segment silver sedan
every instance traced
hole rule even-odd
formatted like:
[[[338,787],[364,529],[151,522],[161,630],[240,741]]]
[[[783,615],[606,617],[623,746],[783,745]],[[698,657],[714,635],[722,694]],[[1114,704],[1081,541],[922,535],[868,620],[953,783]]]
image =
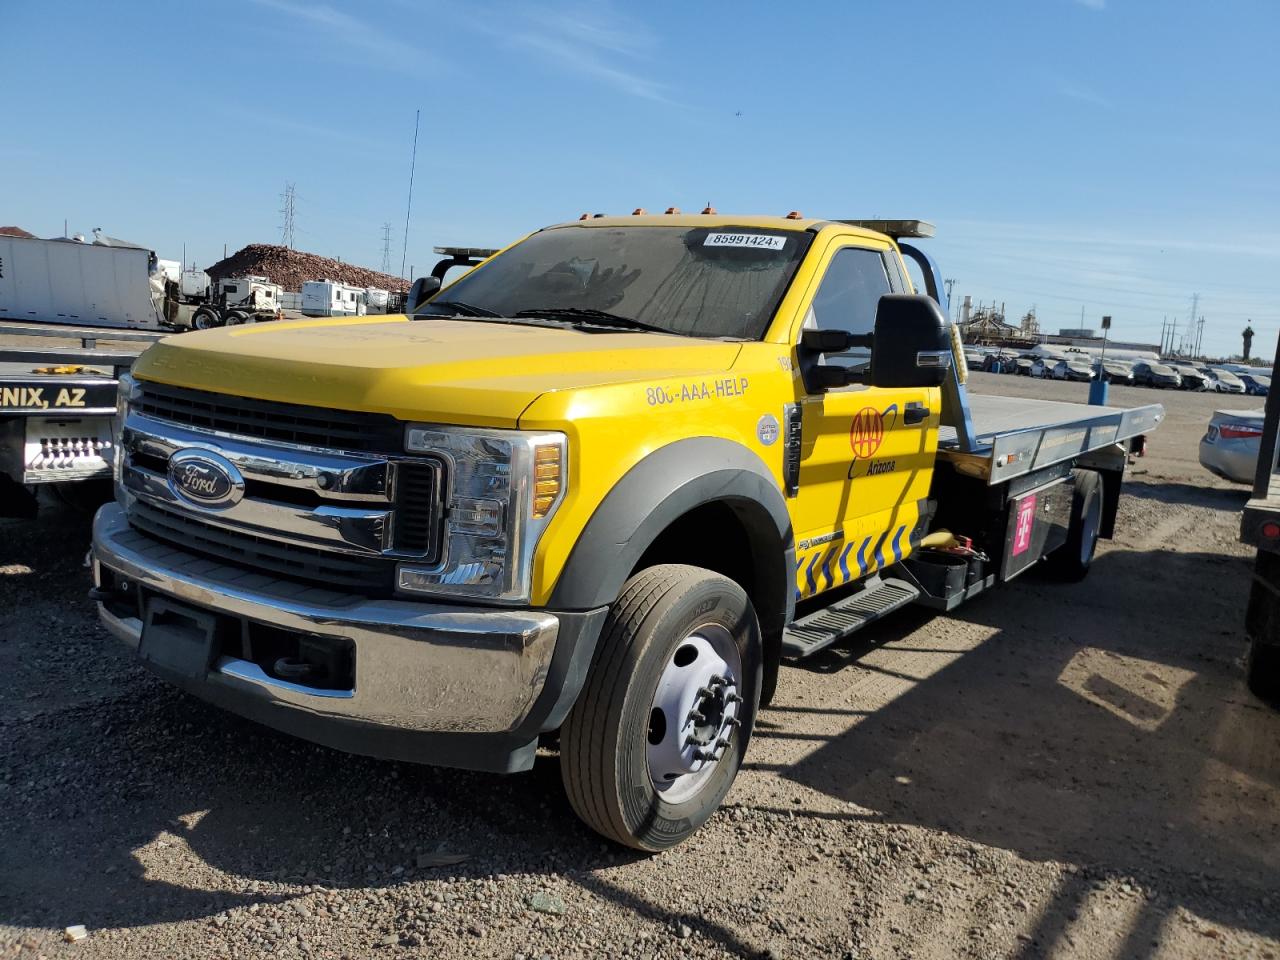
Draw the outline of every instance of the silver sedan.
[[[1199,460],[1202,465],[1215,474],[1236,483],[1253,484],[1263,431],[1264,411],[1235,411],[1221,410],[1214,413],[1199,447]]]

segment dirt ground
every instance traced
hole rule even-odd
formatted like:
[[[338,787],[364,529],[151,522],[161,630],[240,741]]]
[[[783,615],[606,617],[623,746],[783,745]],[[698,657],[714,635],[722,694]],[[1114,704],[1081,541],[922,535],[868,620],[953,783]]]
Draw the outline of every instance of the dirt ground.
[[[1113,388],[1114,405],[1163,401],[1169,416],[1131,472],[1116,540],[1104,544],[1090,578],[1068,587],[1031,574],[946,616],[907,614],[805,664],[784,668],[776,704],[763,714],[745,769],[722,811],[688,844],[652,859],[606,845],[575,820],[561,792],[555,756],[542,756],[532,772],[507,778],[367,760],[300,743],[209,707],[151,678],[97,626],[86,593],[87,520],[51,505],[37,522],[0,523],[0,957],[468,957],[1083,958],[1280,958],[1280,716],[1252,699],[1242,683],[1242,622],[1250,555],[1235,539],[1245,493],[1199,468],[1196,445],[1212,408],[1257,406],[1245,398]],[[976,374],[974,389],[1083,400],[1086,386]],[[64,927],[85,924],[86,939],[63,943]]]

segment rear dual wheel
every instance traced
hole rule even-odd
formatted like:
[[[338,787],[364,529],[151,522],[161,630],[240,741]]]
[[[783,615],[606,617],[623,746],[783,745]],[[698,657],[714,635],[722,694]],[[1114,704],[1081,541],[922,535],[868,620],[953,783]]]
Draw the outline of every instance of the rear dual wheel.
[[[576,813],[597,832],[622,844],[648,852],[664,850],[686,839],[711,816],[730,788],[745,754],[758,707],[762,675],[759,629],[754,610],[740,586],[701,567],[662,565],[644,570],[628,581],[609,613],[585,687],[561,730],[561,773],[568,797]]]

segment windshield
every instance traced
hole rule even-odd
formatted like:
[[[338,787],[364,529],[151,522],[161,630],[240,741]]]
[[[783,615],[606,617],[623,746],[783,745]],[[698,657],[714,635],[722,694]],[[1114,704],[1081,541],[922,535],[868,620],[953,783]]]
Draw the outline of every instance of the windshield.
[[[563,310],[565,322],[591,321],[607,325],[611,320],[688,336],[758,339],[763,335],[813,236],[809,232],[730,227],[635,226],[619,227],[561,227],[540,231],[454,283],[418,312],[419,316],[454,315],[459,312],[506,317],[532,314],[553,319],[557,310]],[[465,304],[466,312],[451,306]]]

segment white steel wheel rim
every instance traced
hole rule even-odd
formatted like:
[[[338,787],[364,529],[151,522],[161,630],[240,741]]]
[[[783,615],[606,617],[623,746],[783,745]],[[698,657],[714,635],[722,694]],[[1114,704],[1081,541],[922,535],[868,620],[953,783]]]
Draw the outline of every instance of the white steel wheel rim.
[[[1086,564],[1091,560],[1096,547],[1096,543],[1100,526],[1101,503],[1099,497],[1095,496],[1090,498],[1089,503],[1082,519],[1081,561]]]
[[[692,631],[674,647],[657,684],[651,706],[647,734],[647,762],[652,785],[659,795],[669,803],[683,803],[697,794],[712,776],[726,753],[740,720],[742,667],[739,651],[732,635],[723,626],[707,624]]]

